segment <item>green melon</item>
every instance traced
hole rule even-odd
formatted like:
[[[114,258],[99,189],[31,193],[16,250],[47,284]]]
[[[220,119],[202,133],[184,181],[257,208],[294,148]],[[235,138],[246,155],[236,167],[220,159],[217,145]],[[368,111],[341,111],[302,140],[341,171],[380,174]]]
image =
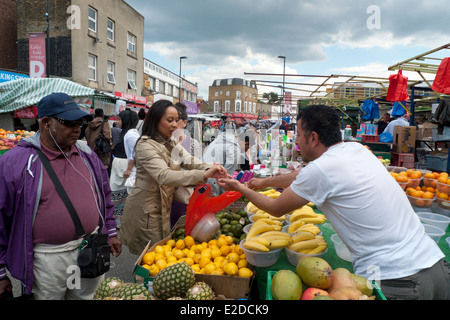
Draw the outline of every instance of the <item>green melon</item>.
[[[300,300],[302,295],[303,289],[302,281],[298,275],[294,272],[290,270],[278,270],[272,278],[271,287],[271,292],[274,300]]]

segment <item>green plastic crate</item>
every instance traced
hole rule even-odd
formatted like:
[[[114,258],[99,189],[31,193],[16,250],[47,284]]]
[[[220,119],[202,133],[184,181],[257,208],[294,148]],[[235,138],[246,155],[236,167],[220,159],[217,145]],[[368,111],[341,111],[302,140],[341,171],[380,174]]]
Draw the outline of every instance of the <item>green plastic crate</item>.
[[[273,277],[277,271],[268,271],[267,276],[266,298],[266,300],[274,300],[271,291],[271,282]],[[374,294],[376,298],[375,300],[387,300],[383,293],[382,293],[381,289],[375,281],[372,281],[372,284],[374,287],[373,295]]]

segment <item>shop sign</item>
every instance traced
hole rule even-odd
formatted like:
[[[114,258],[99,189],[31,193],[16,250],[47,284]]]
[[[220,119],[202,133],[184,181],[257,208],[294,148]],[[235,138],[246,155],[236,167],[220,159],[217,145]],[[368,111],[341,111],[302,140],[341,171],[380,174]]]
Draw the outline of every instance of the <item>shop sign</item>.
[[[29,75],[14,73],[1,70],[0,71],[0,83],[9,81],[22,79],[25,78],[29,78]]]
[[[124,99],[130,100],[135,102],[139,104],[147,104],[147,98],[145,97],[139,96],[132,94],[119,92],[115,91],[114,94],[114,95]]]
[[[35,106],[28,106],[14,111],[14,116],[15,118],[28,119],[33,119],[37,118],[37,107]]]

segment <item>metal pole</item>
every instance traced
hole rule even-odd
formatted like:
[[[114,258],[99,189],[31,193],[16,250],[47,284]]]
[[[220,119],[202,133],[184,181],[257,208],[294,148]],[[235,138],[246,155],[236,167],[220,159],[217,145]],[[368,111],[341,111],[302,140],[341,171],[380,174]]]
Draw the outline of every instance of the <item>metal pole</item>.
[[[281,104],[280,117],[280,121],[283,115],[283,110],[285,102],[285,71],[286,57],[284,56],[278,56],[278,58],[283,59],[283,82],[282,99]]]
[[[181,58],[180,56],[180,60],[179,77],[179,101],[181,104],[181,90],[182,82],[181,73],[182,61],[183,59],[187,59],[187,57],[186,56],[182,56]]]
[[[46,3],[46,46],[46,76],[49,77],[50,57],[50,46],[49,27],[49,0],[47,0]]]

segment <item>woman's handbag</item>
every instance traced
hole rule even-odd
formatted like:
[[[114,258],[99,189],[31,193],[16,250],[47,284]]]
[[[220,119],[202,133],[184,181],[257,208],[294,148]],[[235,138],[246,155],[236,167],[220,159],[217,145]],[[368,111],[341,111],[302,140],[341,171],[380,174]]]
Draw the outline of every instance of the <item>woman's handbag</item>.
[[[108,243],[108,235],[100,233],[86,235],[80,220],[70,200],[61,183],[57,177],[48,159],[41,150],[37,149],[38,154],[42,162],[44,167],[47,171],[49,176],[52,180],[58,193],[69,212],[75,226],[76,232],[79,237],[84,237],[78,249],[79,250],[77,261],[81,274],[81,278],[94,278],[103,274],[109,270],[110,264],[110,247]]]
[[[189,202],[191,197],[194,192],[195,187],[189,187],[177,187],[175,188],[173,200],[187,205]]]

